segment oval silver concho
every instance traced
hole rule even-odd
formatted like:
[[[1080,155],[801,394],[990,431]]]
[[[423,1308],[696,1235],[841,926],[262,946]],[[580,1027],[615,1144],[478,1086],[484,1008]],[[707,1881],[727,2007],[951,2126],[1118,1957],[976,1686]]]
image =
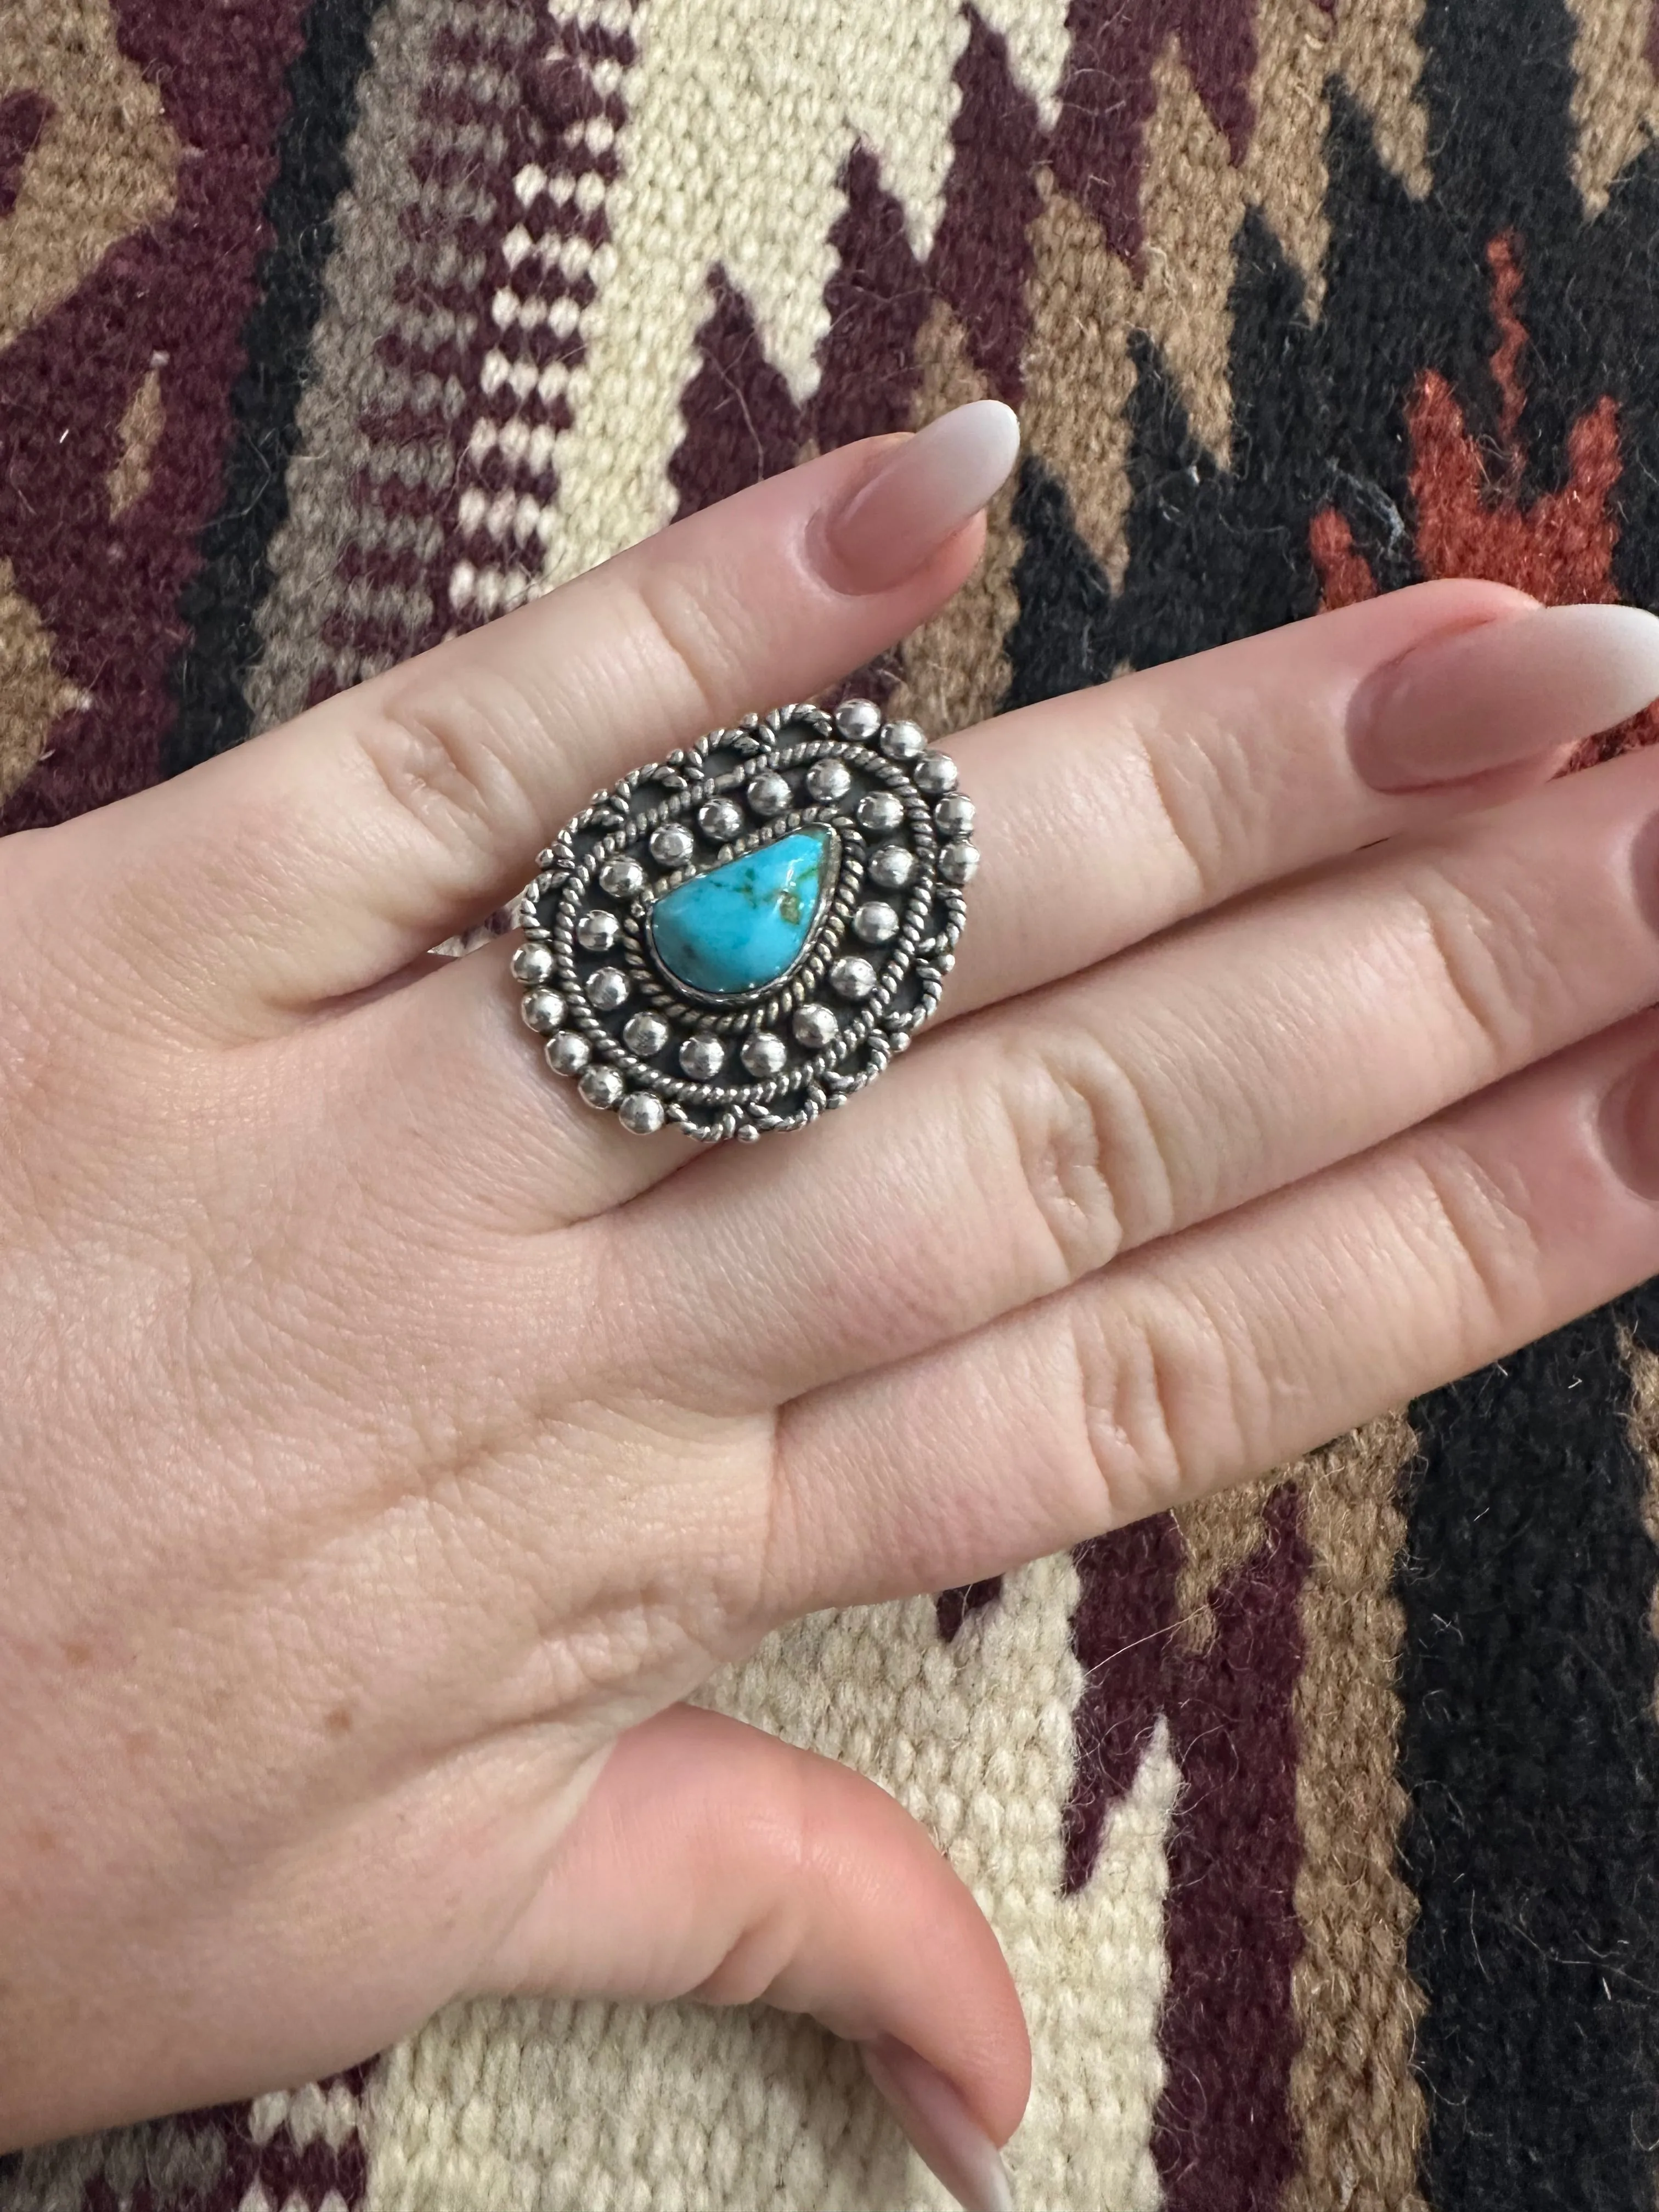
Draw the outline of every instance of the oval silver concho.
[[[976,867],[970,805],[957,788],[955,766],[908,720],[886,720],[871,701],[848,700],[833,713],[795,705],[755,715],[627,775],[564,828],[538,859],[538,873],[516,902],[524,940],[513,959],[526,1024],[542,1037],[549,1066],[578,1084],[585,1101],[641,1135],[673,1123],[702,1141],[744,1140],[804,1126],[878,1076],[936,1007],[963,922],[963,889]]]

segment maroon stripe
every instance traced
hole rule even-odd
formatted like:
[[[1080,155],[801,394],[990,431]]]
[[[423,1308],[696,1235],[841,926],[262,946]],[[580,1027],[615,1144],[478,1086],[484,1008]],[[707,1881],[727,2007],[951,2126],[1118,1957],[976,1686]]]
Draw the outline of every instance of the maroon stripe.
[[[696,334],[700,365],[681,395],[684,434],[668,465],[668,478],[678,496],[677,515],[684,517],[794,463],[805,434],[801,416],[782,375],[767,358],[748,301],[718,265],[708,276],[713,308]]]
[[[1017,404],[1023,390],[1021,361],[1029,326],[1027,305],[1033,258],[1030,233],[1042,207],[1035,173],[1042,148],[1036,104],[1013,79],[1004,40],[969,9],[969,37],[955,75],[961,99],[952,132],[953,155],[927,271],[934,289],[953,310],[966,335],[969,355],[999,397]]]
[[[23,168],[54,111],[52,103],[37,90],[25,88],[0,96],[0,220],[10,216],[15,210]]]
[[[1299,1856],[1292,1697],[1303,1654],[1297,1601],[1308,1564],[1291,1488],[1267,1501],[1264,1544],[1214,1592],[1212,1641],[1197,1650],[1182,1636],[1175,1606],[1184,1544],[1172,1516],[1160,1516],[1079,1547],[1076,1556],[1082,1587],[1072,1633],[1086,1686],[1077,1712],[1077,1771],[1065,1823],[1066,1890],[1079,1890],[1094,1872],[1108,1813],[1127,1793],[1160,1714],[1166,1717],[1182,1785],[1171,1825],[1166,1933],[1170,1978],[1158,2033],[1168,2074],[1155,2118],[1153,2149],[1162,2179],[1164,2212],[1272,2212],[1293,2167],[1289,2074],[1297,2044],[1291,1976],[1301,1945],[1293,1895]]]
[[[257,262],[268,240],[262,202],[275,171],[276,136],[287,106],[285,73],[301,43],[307,0],[221,0],[213,9],[179,9],[169,0],[119,0],[118,32],[124,50],[160,88],[168,119],[184,148],[173,212],[115,246],[77,291],[0,355],[0,550],[52,637],[58,666],[89,700],[59,720],[43,759],[4,809],[7,830],[55,822],[153,781],[173,710],[167,670],[181,638],[176,611],[181,590],[198,566],[198,533],[219,503],[231,387],[243,364],[240,333],[253,300]],[[118,422],[151,365],[160,365],[163,420],[148,489],[118,517],[111,517],[107,479],[119,453]]]
[[[902,205],[883,185],[876,158],[860,145],[847,159],[839,179],[847,200],[829,235],[838,257],[824,296],[830,325],[818,348],[819,382],[807,410],[809,433],[824,451],[855,440],[909,427],[921,374],[915,341],[933,301],[930,288],[908,243]]]
[[[1255,120],[1249,86],[1256,59],[1254,0],[1143,0],[1127,7],[1121,0],[1073,0],[1068,18],[1073,43],[1061,89],[1061,113],[1048,150],[1055,182],[1096,216],[1113,251],[1137,266],[1143,244],[1140,200],[1146,129],[1154,109],[1153,65],[1174,37],[1206,111],[1228,141],[1235,163],[1243,159]]]

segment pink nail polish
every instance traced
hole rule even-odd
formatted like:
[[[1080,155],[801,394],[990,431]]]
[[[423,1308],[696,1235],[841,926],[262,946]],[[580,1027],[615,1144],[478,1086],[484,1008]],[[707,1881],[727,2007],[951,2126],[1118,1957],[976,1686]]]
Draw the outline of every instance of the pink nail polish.
[[[999,2152],[951,2081],[907,2045],[888,2035],[860,2046],[866,2070],[899,2121],[916,2152],[966,2212],[1016,2212],[1010,2179]]]
[[[1659,617],[1635,606],[1585,604],[1537,609],[1427,641],[1361,685],[1351,711],[1350,749],[1358,770],[1373,787],[1391,793],[1460,781],[1565,748],[1619,723],[1659,696]]]
[[[1018,417],[1000,401],[973,401],[935,420],[887,456],[842,508],[823,519],[824,548],[841,587],[864,593],[885,589],[912,574],[983,507],[1005,481],[1018,453]]]
[[[1605,1100],[1600,1117],[1602,1142],[1614,1170],[1636,1194],[1649,1200],[1659,1200],[1659,1055],[1650,1056],[1617,1081]]]

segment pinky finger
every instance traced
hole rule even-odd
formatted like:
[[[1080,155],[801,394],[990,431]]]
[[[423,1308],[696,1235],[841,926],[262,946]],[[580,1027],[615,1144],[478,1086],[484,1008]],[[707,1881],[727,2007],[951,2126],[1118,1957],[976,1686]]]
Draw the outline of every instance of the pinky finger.
[[[965,1583],[1255,1475],[1406,1401],[1498,1358],[1630,1288],[1659,1269],[1659,1013],[1650,1012],[1485,1092],[1364,1156],[1122,1261],[1085,1283],[933,1353],[796,1401],[783,1419],[771,1603],[783,1614]]]
[[[477,1981],[478,1995],[550,1988],[566,1994],[659,2001],[686,1996],[720,2004],[760,2001],[811,2015],[861,2046],[868,2070],[923,2159],[969,2212],[1012,2212],[1012,2198],[997,2148],[1015,2129],[1030,2093],[1030,2048],[1018,1997],[995,1937],[968,1889],[917,1823],[885,1792],[858,1772],[714,1713],[682,1705],[629,1732],[614,1749],[532,1904]]]

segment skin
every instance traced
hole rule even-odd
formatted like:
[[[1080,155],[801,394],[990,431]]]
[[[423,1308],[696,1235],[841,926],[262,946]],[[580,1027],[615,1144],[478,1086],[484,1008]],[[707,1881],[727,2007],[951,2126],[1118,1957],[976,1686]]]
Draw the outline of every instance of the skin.
[[[836,543],[834,518],[891,455],[884,441],[835,453],[674,528],[538,604],[155,790],[0,848],[0,1500],[8,1534],[0,1571],[0,2148],[300,2081],[386,2048],[456,1996],[524,1990],[773,2002],[922,2054],[989,2139],[1012,2133],[1030,2087],[1018,1996],[977,1906],[919,1827],[862,1778],[682,1702],[710,1673],[801,1612],[960,1583],[1238,1480],[1529,1339],[1659,1268],[1659,755],[1545,784],[1577,729],[1560,704],[1516,708],[1497,742],[1477,710],[1502,648],[1439,662],[1433,694],[1461,682],[1479,772],[1390,790],[1388,702],[1431,654],[1536,618],[1521,595],[1479,583],[1427,586],[1040,707],[952,740],[984,854],[958,969],[937,1024],[867,1096],[798,1137],[714,1154],[628,1135],[549,1077],[518,1017],[506,943],[445,962],[424,951],[516,890],[550,831],[623,770],[763,702],[808,696],[934,612],[973,568],[981,526],[954,527],[895,580]]]

